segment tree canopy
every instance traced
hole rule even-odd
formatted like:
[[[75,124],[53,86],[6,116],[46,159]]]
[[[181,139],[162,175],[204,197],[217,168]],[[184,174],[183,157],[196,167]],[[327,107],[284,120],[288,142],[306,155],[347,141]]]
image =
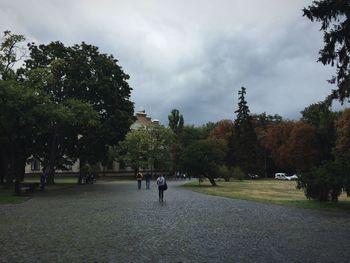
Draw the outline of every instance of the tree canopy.
[[[28,157],[32,156],[41,161],[44,168],[50,167],[51,183],[55,169],[64,167],[65,164],[70,164],[79,158],[84,162],[103,162],[108,154],[109,147],[116,145],[125,135],[134,119],[133,114],[133,103],[129,100],[131,91],[127,81],[129,76],[125,74],[114,56],[100,53],[97,47],[84,43],[68,47],[57,41],[44,45],[28,44],[29,55],[23,66],[18,69],[14,69],[15,64],[21,60],[25,51],[22,42],[26,39],[21,35],[13,34],[9,31],[5,31],[0,47],[0,100],[3,102],[1,106],[0,126],[1,160],[0,164],[2,177],[12,174],[19,178],[18,174],[24,174],[24,166]],[[21,172],[15,173],[11,167],[20,167]],[[16,166],[12,160],[19,160]],[[10,177],[7,182],[12,182]]]
[[[120,149],[119,149],[121,158],[124,162],[132,166],[134,170],[152,168],[150,169],[158,168],[156,169],[170,170],[172,165],[172,157],[171,153],[173,143],[176,135],[171,130],[160,125],[153,125],[151,126],[132,130],[128,132],[124,140],[119,143]]]
[[[194,142],[187,147],[184,152],[182,157],[185,170],[194,176],[203,176],[209,179],[212,185],[215,186],[216,184],[214,179],[217,175],[217,171],[219,167],[223,164],[227,153],[227,146],[222,141],[218,140],[212,140],[208,139],[206,140],[199,140]]]

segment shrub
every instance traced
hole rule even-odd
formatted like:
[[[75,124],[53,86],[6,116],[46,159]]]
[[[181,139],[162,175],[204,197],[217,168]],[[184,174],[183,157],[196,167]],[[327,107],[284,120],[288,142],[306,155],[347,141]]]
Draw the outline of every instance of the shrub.
[[[299,189],[303,189],[305,194],[308,199],[313,199],[321,201],[338,201],[338,198],[342,191],[346,191],[349,195],[350,185],[350,181],[348,173],[349,173],[349,165],[344,158],[339,158],[334,161],[329,161],[325,163],[318,167],[314,168],[308,173],[303,173],[299,179],[297,187]]]

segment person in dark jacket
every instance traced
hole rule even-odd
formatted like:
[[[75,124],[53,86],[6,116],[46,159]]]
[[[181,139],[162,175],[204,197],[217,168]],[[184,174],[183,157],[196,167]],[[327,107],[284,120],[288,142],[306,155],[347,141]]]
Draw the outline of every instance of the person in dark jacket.
[[[138,185],[138,189],[141,189],[141,184],[143,177],[142,173],[140,172],[138,172],[136,177]]]

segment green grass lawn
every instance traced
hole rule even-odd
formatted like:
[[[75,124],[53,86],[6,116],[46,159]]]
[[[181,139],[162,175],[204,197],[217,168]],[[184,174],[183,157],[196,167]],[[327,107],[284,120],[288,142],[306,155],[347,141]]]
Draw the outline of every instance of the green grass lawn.
[[[30,199],[30,197],[28,196],[20,196],[14,195],[14,193],[13,189],[0,189],[0,204],[17,204],[22,203]]]
[[[343,194],[340,197],[338,203],[326,202],[327,203],[310,200],[306,198],[303,191],[296,189],[296,181],[284,181],[269,179],[263,179],[259,180],[250,180],[226,182],[222,181],[217,182],[218,186],[213,188],[208,181],[205,181],[199,185],[198,181],[192,181],[184,186],[191,189],[194,191],[212,195],[260,202],[298,207],[334,211],[345,211],[350,213],[350,198]]]

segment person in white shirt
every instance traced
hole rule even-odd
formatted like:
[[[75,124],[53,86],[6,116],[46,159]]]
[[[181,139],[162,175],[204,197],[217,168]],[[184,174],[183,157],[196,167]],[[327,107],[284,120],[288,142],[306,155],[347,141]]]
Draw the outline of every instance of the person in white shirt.
[[[162,202],[163,202],[164,190],[168,189],[167,188],[167,186],[165,178],[161,175],[157,178],[157,182],[156,180],[158,186],[159,194],[159,201]]]

